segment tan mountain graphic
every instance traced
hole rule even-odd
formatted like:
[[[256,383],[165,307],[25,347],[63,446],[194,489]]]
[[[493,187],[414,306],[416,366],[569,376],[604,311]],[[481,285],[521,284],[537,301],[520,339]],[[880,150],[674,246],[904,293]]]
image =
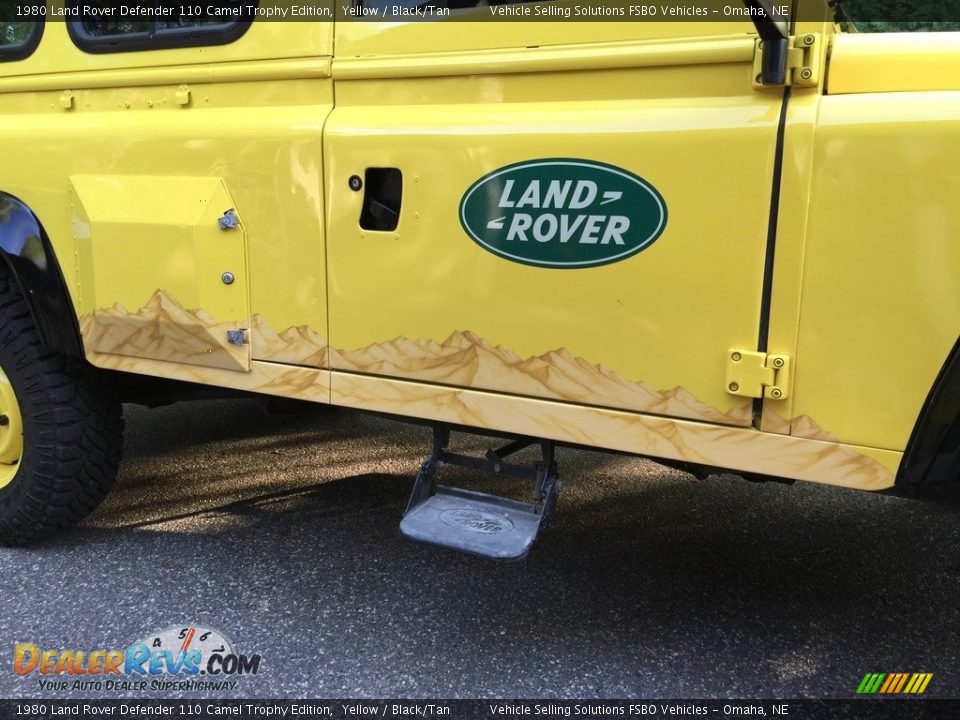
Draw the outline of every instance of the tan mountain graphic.
[[[682,387],[658,391],[641,382],[630,381],[603,366],[559,348],[540,355],[525,358],[504,347],[490,343],[470,331],[457,331],[441,342],[401,337],[349,351],[331,347],[326,339],[307,326],[292,326],[278,332],[258,313],[251,318],[249,335],[254,357],[259,360],[299,366],[335,369],[556,400],[745,427],[753,421],[750,402],[725,413],[704,403]],[[118,304],[82,318],[81,327],[86,347],[100,353],[179,362],[235,370],[247,370],[248,346],[239,347],[226,341],[226,332],[240,327],[238,322],[219,323],[202,309],[187,310],[164,291],[160,290],[135,314]],[[764,431],[832,442],[838,440],[805,415],[786,421],[768,410],[765,414]]]
[[[157,290],[139,311],[131,313],[119,303],[80,318],[81,331],[86,349],[101,353],[178,362],[234,370],[246,370],[249,365],[249,352],[247,346],[237,346],[227,342],[227,331],[238,329],[238,322],[220,323],[202,310],[187,310],[162,290]]]
[[[780,416],[769,408],[765,408],[763,414],[762,431],[835,443],[840,442],[837,437],[823,429],[806,414],[788,420]]]
[[[248,329],[251,345],[236,346],[226,342],[226,331],[240,328],[239,322],[219,323],[203,310],[188,310],[160,290],[135,314],[118,304],[80,318],[85,346],[101,367],[160,375],[321,402],[330,402],[329,378],[311,367],[347,370],[337,382],[341,404],[413,416],[440,418],[485,427],[515,430],[524,434],[563,437],[580,444],[689,460],[719,467],[764,467],[769,473],[867,489],[881,489],[892,484],[892,472],[875,460],[841,444],[806,415],[787,420],[765,411],[763,434],[735,426],[750,426],[751,404],[723,413],[701,402],[681,387],[658,392],[642,383],[628,381],[608,369],[559,349],[526,359],[469,332],[455,332],[444,341],[398,338],[347,352],[329,346],[325,338],[303,325],[276,332],[259,314],[254,316]],[[540,406],[526,416],[518,405],[504,417],[503,402],[481,394],[462,393],[459,388],[481,388],[516,394],[707,421],[712,424],[676,423],[657,417],[638,418],[560,404]],[[438,383],[414,385],[388,393],[369,383],[372,374]],[[202,366],[191,369],[154,362],[158,360]],[[265,361],[250,367],[248,359],[251,346],[256,359]]]
[[[725,414],[701,402],[681,386],[660,392],[642,383],[627,380],[599,364],[592,363],[561,348],[534,357],[524,358],[505,348],[491,344],[469,331],[457,331],[440,343],[432,340],[399,338],[350,351],[331,349],[330,364],[331,368],[466,387],[488,389],[520,395],[556,399],[581,404],[626,409],[655,414],[689,418],[723,424],[748,425],[753,418],[749,402]]]
[[[260,360],[296,365],[319,367],[327,367],[328,344],[326,340],[307,326],[294,326],[277,333],[260,314],[255,314],[251,319],[250,335],[255,357]]]

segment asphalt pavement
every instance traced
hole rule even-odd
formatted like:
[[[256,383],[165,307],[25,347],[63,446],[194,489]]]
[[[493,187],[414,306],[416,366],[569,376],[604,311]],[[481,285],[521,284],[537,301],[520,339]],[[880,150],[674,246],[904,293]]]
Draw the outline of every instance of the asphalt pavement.
[[[564,449],[558,455],[565,486],[553,522],[525,561],[503,564],[406,541],[397,529],[417,468],[429,450],[430,430],[368,415],[320,407],[295,415],[268,416],[257,399],[183,403],[156,409],[127,406],[127,446],[118,484],[103,506],[81,526],[33,547],[0,550],[0,697],[141,697],[682,698],[850,698],[866,672],[933,672],[927,696],[960,698],[960,516],[953,510],[811,484],[753,484],[729,475],[702,481],[641,459]],[[36,672],[23,678],[12,673],[14,645],[31,642],[42,649],[122,649],[156,631],[179,626],[218,629],[240,653],[262,656],[258,674],[234,677],[231,691],[41,690]],[[451,468],[444,477],[475,487],[495,486]],[[461,446],[476,452],[490,443],[474,438]]]

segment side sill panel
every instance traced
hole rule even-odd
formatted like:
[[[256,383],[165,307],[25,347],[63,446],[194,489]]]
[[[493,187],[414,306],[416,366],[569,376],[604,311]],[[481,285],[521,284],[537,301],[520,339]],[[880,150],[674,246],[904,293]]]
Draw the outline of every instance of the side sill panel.
[[[253,360],[250,372],[242,374],[218,369],[90,352],[88,359],[98,367],[170,378],[407,417],[439,421],[519,435],[548,438],[561,442],[728,469],[732,472],[754,473],[865,490],[891,489],[902,453],[761,432],[751,428],[739,428],[479,391]]]

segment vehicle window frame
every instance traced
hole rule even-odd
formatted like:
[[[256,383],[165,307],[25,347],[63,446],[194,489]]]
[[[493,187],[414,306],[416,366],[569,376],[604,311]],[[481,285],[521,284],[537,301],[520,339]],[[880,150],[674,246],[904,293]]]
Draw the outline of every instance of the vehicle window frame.
[[[34,23],[34,27],[29,38],[22,42],[10,45],[4,45],[0,44],[0,63],[19,61],[26,59],[34,53],[39,45],[45,28],[45,23],[43,19],[39,20],[29,21]]]
[[[84,26],[84,20],[67,20],[68,33],[73,43],[82,51],[89,54],[106,54],[197,47],[227,45],[239,40],[252,25],[253,19],[243,19],[203,26],[165,29],[156,32],[156,20],[146,21],[150,28],[147,32],[123,33],[108,35],[93,35]],[[69,0],[69,8],[79,8],[82,4],[82,0]],[[255,0],[249,4],[256,6],[258,4]]]

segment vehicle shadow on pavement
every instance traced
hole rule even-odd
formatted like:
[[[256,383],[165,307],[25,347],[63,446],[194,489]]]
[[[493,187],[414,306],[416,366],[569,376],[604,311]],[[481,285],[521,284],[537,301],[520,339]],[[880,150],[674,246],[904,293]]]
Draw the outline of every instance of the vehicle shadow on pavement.
[[[281,616],[288,622],[270,642],[284,654],[270,659],[279,672],[299,673],[303,686],[321,695],[518,696],[692,696],[849,697],[863,673],[878,668],[942,673],[956,665],[960,623],[953,599],[960,593],[957,514],[895,499],[812,485],[753,484],[727,475],[702,482],[642,460],[563,449],[558,458],[566,484],[554,521],[524,562],[501,564],[410,542],[400,536],[398,526],[417,467],[428,450],[429,432],[371,416],[337,412],[296,419],[249,419],[234,406],[233,426],[200,432],[200,446],[169,439],[154,446],[161,454],[140,451],[151,435],[179,417],[192,437],[211,420],[212,409],[182,409],[165,418],[134,414],[131,449],[114,498],[83,527],[43,544],[44,552],[83,553],[82,547],[109,547],[127,558],[123,572],[147,579],[188,559],[196,608],[209,608],[210,623],[239,627],[256,640],[265,630],[251,624],[251,616]],[[960,690],[957,680],[944,675],[927,693],[947,696]],[[497,482],[458,476],[473,487],[498,489]],[[292,686],[266,686],[260,688],[282,697]]]

